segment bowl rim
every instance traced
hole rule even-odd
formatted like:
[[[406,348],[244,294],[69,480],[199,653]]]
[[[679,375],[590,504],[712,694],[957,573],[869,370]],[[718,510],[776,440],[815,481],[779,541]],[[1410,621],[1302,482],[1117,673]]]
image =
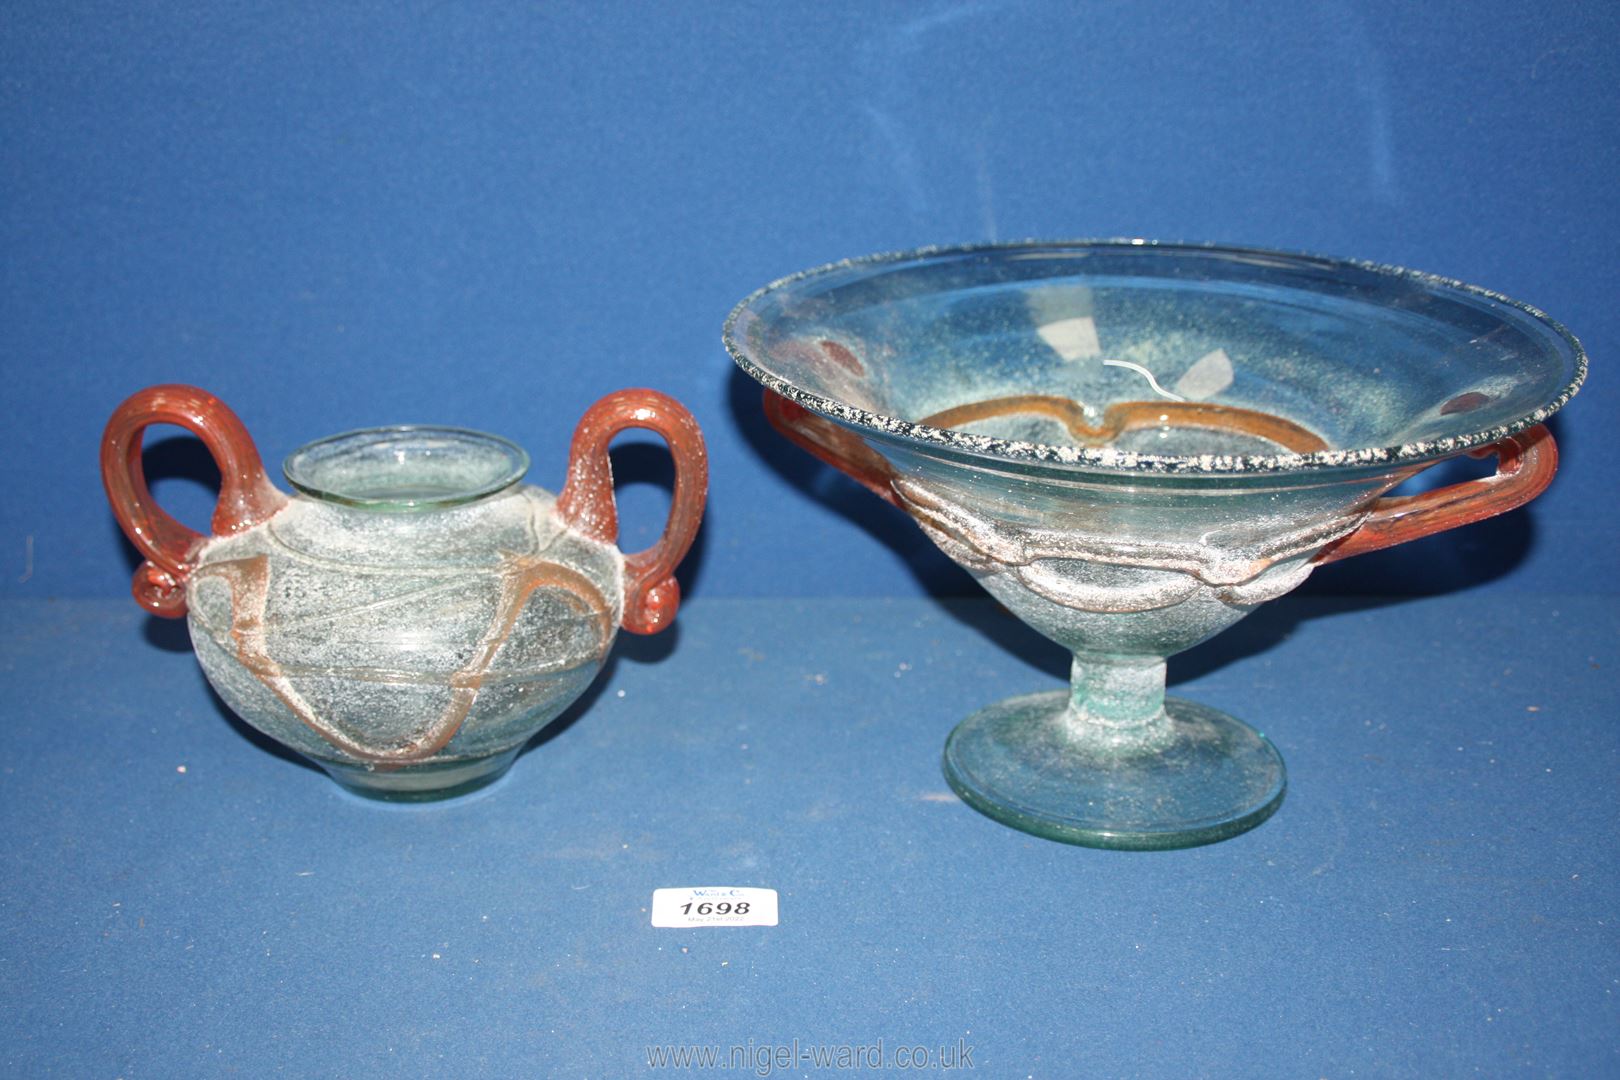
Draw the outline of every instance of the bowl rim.
[[[1568,329],[1540,309],[1495,291],[1443,276],[1390,264],[1254,246],[1125,238],[1065,240],[1027,240],[931,246],[884,252],[826,263],[776,279],[749,294],[732,309],[722,328],[722,342],[736,364],[765,387],[800,405],[883,439],[912,440],[978,456],[1098,469],[1112,472],[1232,475],[1399,465],[1439,460],[1495,443],[1545,421],[1574,397],[1586,378],[1588,362],[1584,347]],[[1547,403],[1509,423],[1434,440],[1420,440],[1389,446],[1261,455],[1170,455],[1123,451],[1110,447],[1074,447],[999,438],[921,424],[850,405],[792,384],[757,364],[736,338],[738,323],[760,298],[802,281],[842,270],[917,262],[939,257],[991,253],[1135,248],[1199,254],[1258,256],[1329,270],[1354,270],[1482,298],[1513,308],[1553,331],[1571,349],[1574,374]]]

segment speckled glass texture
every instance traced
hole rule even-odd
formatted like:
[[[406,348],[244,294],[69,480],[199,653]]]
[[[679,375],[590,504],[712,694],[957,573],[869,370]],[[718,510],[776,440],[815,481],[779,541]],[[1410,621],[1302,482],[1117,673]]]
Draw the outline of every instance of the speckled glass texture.
[[[1534,309],[1484,290],[1411,271],[1283,253],[1119,241],[938,249],[843,262],[783,279],[745,299],[728,320],[724,338],[738,364],[787,402],[766,404],[782,432],[908,512],[931,539],[1012,612],[1074,655],[1071,688],[994,703],[960,723],[944,751],[946,779],[974,807],[1025,832],[1101,847],[1164,848],[1214,842],[1259,824],[1276,809],[1287,786],[1282,761],[1264,735],[1215,709],[1165,697],[1165,658],[1199,643],[1303,582],[1323,557],[1360,530],[1384,493],[1431,463],[1523,433],[1565,404],[1585,375],[1585,354],[1567,331]]]
[[[528,454],[518,446],[498,436],[459,428],[431,426],[398,426],[358,430],[328,437],[303,446],[287,458],[282,469],[288,481],[300,492],[340,504],[383,510],[425,509],[472,501],[502,490],[520,481],[529,466]]]
[[[441,798],[498,777],[528,738],[576,698],[593,678],[612,643],[622,604],[622,556],[613,546],[584,537],[560,521],[552,493],[520,482],[529,463],[526,452],[503,438],[453,427],[399,427],[350,432],[310,443],[288,457],[283,471],[300,493],[265,523],[242,533],[208,539],[188,584],[189,625],[197,655],[215,690],[248,723],[316,762],[342,783],[363,794],[391,799]],[[455,732],[431,757],[383,758],[440,740],[435,731]]]
[[[855,260],[813,270],[769,285],[737,307],[726,335],[735,358],[761,381],[811,408],[879,434],[896,434],[993,456],[1135,471],[1252,472],[1426,460],[1492,442],[1545,418],[1573,394],[1585,372],[1585,357],[1574,337],[1540,312],[1491,292],[1425,274],[1364,263],[1254,250],[1117,242],[1081,242],[944,249]],[[1319,435],[1327,448],[1302,455],[1246,437],[1183,428],[1133,432],[1105,447],[1077,446],[1060,425],[1044,419],[1007,416],[946,434],[918,422],[948,407],[1012,394],[1045,394],[1073,399],[1095,420],[1113,403],[1180,398],[1247,409],[1290,420]],[[803,345],[831,341],[857,359],[861,372]],[[1195,380],[1192,395],[1176,390],[1199,363],[1230,368]]]

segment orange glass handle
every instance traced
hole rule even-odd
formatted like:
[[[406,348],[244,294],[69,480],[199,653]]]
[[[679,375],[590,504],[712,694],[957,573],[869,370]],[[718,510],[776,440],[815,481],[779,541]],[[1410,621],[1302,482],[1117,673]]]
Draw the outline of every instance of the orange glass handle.
[[[1549,485],[1558,467],[1558,453],[1553,437],[1544,425],[1538,425],[1473,452],[1472,456],[1483,457],[1493,453],[1499,458],[1496,474],[1413,496],[1381,498],[1360,527],[1315,556],[1319,565],[1386,548],[1477,521],[1517,508],[1535,498]]]
[[[809,410],[767,388],[764,392],[763,405],[767,420],[780,435],[818,459],[844,473],[881,498],[897,506],[901,505],[892,487],[893,470],[889,463],[864,443],[858,436],[829,419]]]
[[[146,560],[133,577],[132,591],[137,602],[154,614],[175,619],[186,614],[185,583],[194,568],[196,552],[206,538],[169,516],[153,499],[145,481],[141,458],[144,429],[156,423],[181,426],[203,439],[221,472],[221,489],[211,523],[214,536],[233,534],[266,520],[286,503],[286,496],[270,483],[253,440],[235,413],[214,395],[192,386],[171,384],[149,387],[131,396],[117,408],[105,427],[100,452],[101,471],[107,496],[121,528]]]
[[[578,532],[607,543],[617,542],[618,522],[608,447],[614,436],[629,428],[652,430],[665,440],[675,464],[674,492],[668,520],[660,540],[644,551],[625,556],[625,603],[621,624],[628,632],[654,634],[674,620],[681,594],[673,572],[694,541],[706,502],[708,471],[706,449],[700,429],[690,412],[674,399],[653,389],[622,389],[601,399],[587,410],[574,432],[566,482],[556,503],[560,517]]]

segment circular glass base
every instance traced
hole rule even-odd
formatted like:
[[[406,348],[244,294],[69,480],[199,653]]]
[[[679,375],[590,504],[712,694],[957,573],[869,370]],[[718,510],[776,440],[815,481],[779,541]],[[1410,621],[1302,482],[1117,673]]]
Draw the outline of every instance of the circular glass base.
[[[331,777],[348,790],[367,798],[397,802],[422,802],[446,799],[470,793],[488,785],[503,775],[517,757],[522,746],[485,758],[418,765],[394,769],[374,768],[322,760],[316,761]]]
[[[1093,847],[1142,850],[1183,848],[1220,841],[1259,825],[1277,809],[1285,793],[1285,771],[1280,755],[1265,736],[1222,712],[1182,699],[1165,699],[1168,724],[1159,725],[1147,747],[1089,738],[1086,732],[1077,734],[1070,712],[1071,692],[1062,690],[1007,699],[974,713],[950,734],[944,752],[944,772],[953,790],[975,809],[1014,828],[1046,838]]]

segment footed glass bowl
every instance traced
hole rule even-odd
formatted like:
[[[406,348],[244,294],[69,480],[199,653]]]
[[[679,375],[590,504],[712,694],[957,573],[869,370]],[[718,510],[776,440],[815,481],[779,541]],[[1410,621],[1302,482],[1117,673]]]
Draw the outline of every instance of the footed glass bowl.
[[[1408,270],[1268,251],[1122,241],[994,245],[886,255],[825,266],[768,285],[734,309],[724,334],[736,363],[765,386],[766,414],[781,433],[911,515],[934,541],[1015,614],[1074,654],[1071,687],[990,704],[961,723],[946,742],[943,767],[954,790],[980,811],[1028,833],[1103,848],[1175,848],[1216,841],[1260,824],[1281,804],[1286,778],[1278,752],[1260,732],[1213,708],[1164,696],[1166,657],[1197,644],[1302,582],[1317,565],[1489,517],[1535,498],[1556,472],[1556,449],[1542,422],[1573,396],[1585,374],[1585,353],[1567,330],[1532,308],[1485,290]],[[1384,493],[1433,463],[1465,453],[1498,457],[1495,475],[1404,498]]]

